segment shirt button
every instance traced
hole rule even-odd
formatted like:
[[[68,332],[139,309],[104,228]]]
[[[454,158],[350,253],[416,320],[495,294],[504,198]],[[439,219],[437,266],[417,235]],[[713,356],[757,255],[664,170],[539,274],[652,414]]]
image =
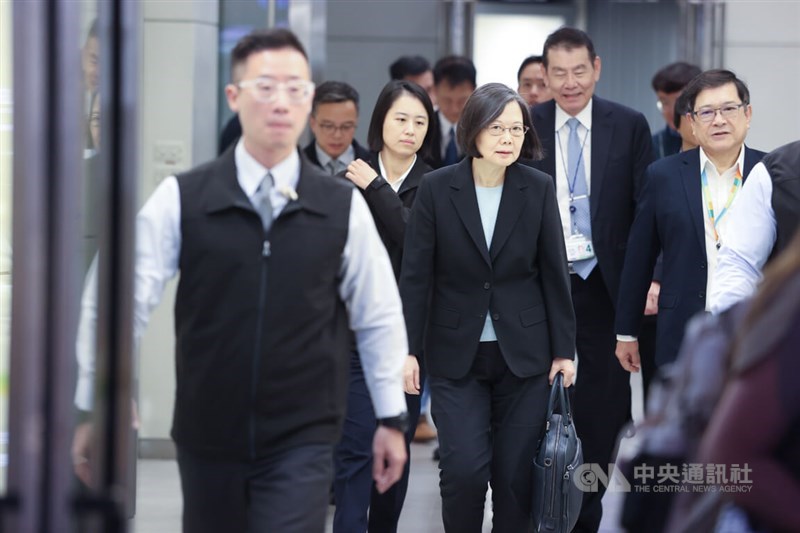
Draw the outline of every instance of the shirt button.
[[[489,282],[485,282],[483,288],[486,290],[490,289],[491,285]]]
[[[499,314],[496,313],[492,315],[493,320],[498,321],[500,317]]]

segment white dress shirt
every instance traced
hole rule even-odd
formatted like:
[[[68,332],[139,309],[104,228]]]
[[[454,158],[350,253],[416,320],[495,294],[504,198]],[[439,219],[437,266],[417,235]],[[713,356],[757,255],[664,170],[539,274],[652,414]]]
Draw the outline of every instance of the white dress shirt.
[[[567,121],[572,117],[556,104],[555,115],[555,130],[556,134],[555,153],[556,179],[556,196],[565,240],[572,236],[572,217],[569,209],[570,205],[570,186],[575,176],[567,176],[569,163],[568,158],[568,146],[570,131]],[[591,204],[591,135],[593,102],[590,100],[587,106],[575,116],[580,123],[577,129],[578,136],[583,146],[582,159],[590,205]]]
[[[416,162],[417,156],[415,154],[411,163],[406,170],[398,179],[391,183],[387,178],[388,174],[382,161],[380,154],[378,154],[378,158],[379,170],[380,174],[390,186],[396,194],[398,192],[402,184],[409,174],[411,170]]]
[[[728,200],[737,171],[743,172],[744,148],[742,147],[734,165],[720,174],[701,147],[699,151],[700,159],[700,172],[706,171],[708,186],[712,199],[716,221],[716,231],[723,244],[730,236],[729,226],[730,220],[730,210],[719,218]],[[718,253],[717,244],[713,225],[708,212],[707,200],[703,197],[702,204],[705,232],[705,245],[707,261],[706,276],[707,274],[706,295],[713,293],[716,281],[715,273]],[[710,298],[706,297],[705,311],[710,311]]]
[[[402,385],[402,370],[408,352],[406,331],[398,289],[388,255],[376,229],[368,207],[361,194],[354,187],[350,210],[349,228],[340,268],[339,296],[347,306],[350,327],[354,332],[376,418],[391,417],[407,411]],[[181,206],[178,180],[173,175],[163,181],[144,205],[136,218],[136,255],[134,301],[134,337],[138,341],[145,329],[151,312],[159,303],[166,283],[178,273],[178,264],[181,248]],[[96,259],[89,272],[83,294],[77,344],[79,371],[75,402],[79,409],[90,410],[93,403],[95,362],[94,345],[96,322],[97,268]],[[289,200],[290,191],[295,191],[300,177],[300,159],[296,150],[289,157],[271,169],[274,182],[270,197],[273,205],[273,217],[277,218]],[[234,150],[238,184],[251,200],[267,170],[248,153],[241,139]]]
[[[767,169],[762,162],[754,166],[741,190],[738,194],[730,210],[726,237],[718,254],[713,288],[709,293],[710,311],[715,314],[722,312],[737,302],[753,294],[762,276],[761,272],[773,249],[777,236],[777,223],[772,204],[772,180]]]

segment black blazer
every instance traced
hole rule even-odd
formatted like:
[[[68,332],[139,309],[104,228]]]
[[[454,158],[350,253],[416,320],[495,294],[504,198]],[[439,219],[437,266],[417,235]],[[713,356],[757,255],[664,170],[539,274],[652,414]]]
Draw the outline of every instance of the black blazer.
[[[418,156],[414,164],[396,194],[385,179],[380,175],[362,192],[371,212],[380,236],[389,254],[395,275],[398,279],[401,265],[406,228],[422,176],[432,169]],[[365,161],[375,170],[379,170],[378,154],[374,153]]]
[[[308,161],[327,172],[328,169],[323,168],[318,158],[315,146],[316,142],[313,138],[312,141],[302,150]],[[367,161],[370,156],[370,152],[362,146],[354,139],[352,143],[354,150],[354,159],[362,159]]]
[[[630,228],[634,219],[636,202],[647,166],[652,160],[651,134],[645,117],[640,113],[624,106],[594,96],[593,101],[591,139],[591,188],[590,205],[593,243],[600,270],[612,302],[616,302]],[[527,163],[551,176],[556,177],[555,142],[555,100],[533,106],[531,111],[534,127],[542,143],[545,154],[544,160]]]
[[[572,307],[563,234],[551,177],[517,163],[508,167],[491,246],[487,249],[478,206],[470,157],[457,164],[429,173],[422,180],[407,228],[400,284],[411,354],[423,354],[429,375],[457,379],[464,377],[472,366],[487,313],[491,313],[500,348],[511,371],[518,377],[528,377],[548,371],[554,357],[573,358],[575,342],[575,319]]]
[[[650,282],[650,275],[657,256],[661,251],[663,270],[657,319],[656,363],[659,366],[675,361],[683,337],[685,326],[693,315],[705,309],[707,286],[707,262],[705,242],[705,208],[702,197],[699,149],[695,149],[658,160],[647,168],[646,182],[629,241],[619,296],[615,332],[624,335],[638,335]],[[743,179],[746,178],[752,168],[766,154],[745,147]]]

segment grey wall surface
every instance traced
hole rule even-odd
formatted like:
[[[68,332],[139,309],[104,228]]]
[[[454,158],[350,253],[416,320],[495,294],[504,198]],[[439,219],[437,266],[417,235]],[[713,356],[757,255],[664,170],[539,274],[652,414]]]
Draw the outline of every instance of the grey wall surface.
[[[368,2],[356,0],[328,0],[327,5],[326,61],[322,74],[322,79],[315,79],[316,84],[328,80],[344,81],[356,88],[360,95],[360,123],[355,138],[365,144],[369,120],[379,92],[389,80],[388,66],[401,55],[423,55],[433,64],[446,48],[445,37],[444,4],[437,0],[408,1],[404,0],[372,0]]]
[[[656,96],[650,84],[652,77],[658,69],[674,61],[684,60],[678,56],[679,8],[675,1],[663,1],[656,3],[624,3],[607,0],[588,1],[587,31],[591,37],[602,64],[601,78],[596,89],[597,95],[626,105],[643,113],[647,118],[652,132],[662,129],[665,124],[660,112],[656,108]]]

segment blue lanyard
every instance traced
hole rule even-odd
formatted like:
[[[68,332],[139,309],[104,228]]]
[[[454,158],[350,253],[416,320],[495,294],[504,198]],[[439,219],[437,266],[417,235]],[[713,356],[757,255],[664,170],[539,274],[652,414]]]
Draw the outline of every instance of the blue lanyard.
[[[560,132],[556,131],[562,163],[570,195],[570,201],[574,200],[574,191],[578,173],[580,167],[583,163],[583,153],[586,141],[587,141],[590,131],[587,127],[581,146],[578,163],[573,177],[571,183],[569,176],[567,163],[564,157],[564,150],[560,138]],[[588,195],[588,183],[587,185],[587,197]]]

